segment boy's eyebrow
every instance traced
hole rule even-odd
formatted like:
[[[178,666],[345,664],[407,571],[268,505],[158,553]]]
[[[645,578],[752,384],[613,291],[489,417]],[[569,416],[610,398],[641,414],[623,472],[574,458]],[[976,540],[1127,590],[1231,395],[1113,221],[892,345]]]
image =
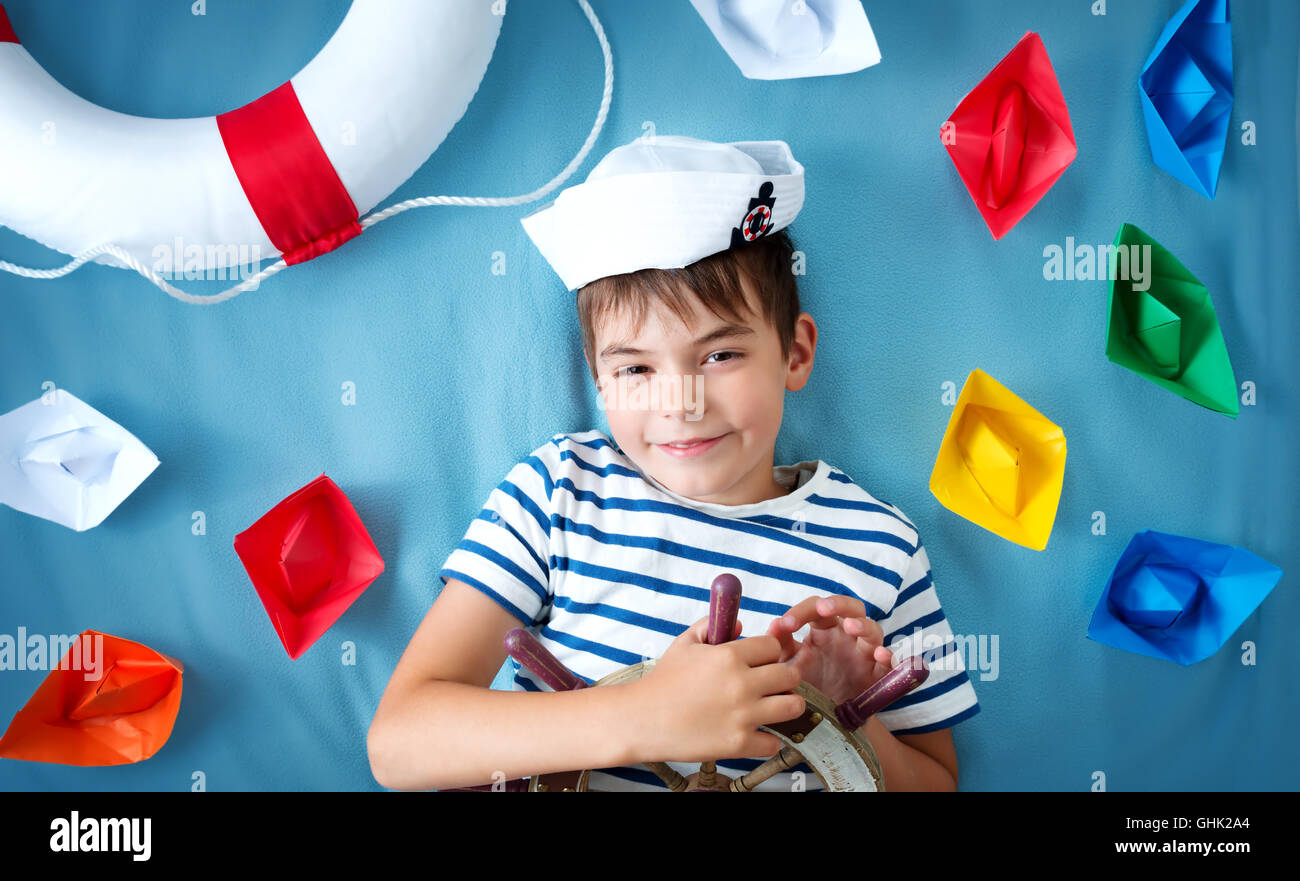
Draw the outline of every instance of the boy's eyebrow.
[[[726,324],[718,327],[693,341],[693,346],[701,346],[725,338],[755,334],[754,328],[739,324]],[[604,347],[598,359],[604,361],[620,355],[629,355],[636,356],[648,354],[645,350],[618,343]]]

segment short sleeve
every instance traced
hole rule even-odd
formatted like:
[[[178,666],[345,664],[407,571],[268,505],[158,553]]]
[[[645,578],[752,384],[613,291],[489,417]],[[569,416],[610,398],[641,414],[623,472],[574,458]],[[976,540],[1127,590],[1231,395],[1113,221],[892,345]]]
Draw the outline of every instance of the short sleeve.
[[[928,557],[920,542],[910,559],[895,604],[886,617],[880,620],[885,644],[899,659],[921,654],[930,674],[919,688],[901,698],[878,715],[883,724],[895,735],[920,734],[947,728],[977,714],[980,708],[974,689],[965,668],[966,651],[981,648],[976,637],[955,638],[942,609],[932,578]]]
[[[553,600],[549,576],[549,545],[551,500],[554,492],[554,483],[543,457],[543,450],[538,450],[514,467],[492,491],[481,511],[470,524],[463,539],[447,558],[439,574],[444,582],[453,577],[481,591],[517,618],[525,628],[544,621]]]

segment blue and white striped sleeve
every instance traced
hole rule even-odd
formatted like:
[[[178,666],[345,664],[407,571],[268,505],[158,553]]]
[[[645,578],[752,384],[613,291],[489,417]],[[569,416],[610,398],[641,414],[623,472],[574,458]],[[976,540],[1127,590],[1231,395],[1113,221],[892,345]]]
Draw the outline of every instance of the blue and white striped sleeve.
[[[490,494],[482,510],[470,524],[462,541],[450,554],[439,573],[444,583],[452,577],[478,589],[516,617],[525,628],[546,620],[554,598],[550,586],[549,546],[551,501],[555,485],[539,449],[514,467]]]
[[[920,734],[950,727],[977,714],[981,709],[965,667],[965,652],[980,647],[975,637],[955,637],[943,612],[933,583],[928,557],[920,542],[911,558],[893,608],[880,620],[885,644],[900,659],[921,654],[930,674],[919,688],[904,696],[878,715],[883,724],[895,735]]]

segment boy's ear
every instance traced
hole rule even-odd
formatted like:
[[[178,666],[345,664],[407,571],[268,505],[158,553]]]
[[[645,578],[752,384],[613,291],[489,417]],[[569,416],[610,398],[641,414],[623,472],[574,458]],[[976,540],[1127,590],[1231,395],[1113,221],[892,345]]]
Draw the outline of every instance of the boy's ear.
[[[786,388],[790,391],[800,391],[809,380],[814,360],[817,336],[817,327],[811,315],[805,312],[800,314],[796,320],[795,331],[791,346],[788,367]]]

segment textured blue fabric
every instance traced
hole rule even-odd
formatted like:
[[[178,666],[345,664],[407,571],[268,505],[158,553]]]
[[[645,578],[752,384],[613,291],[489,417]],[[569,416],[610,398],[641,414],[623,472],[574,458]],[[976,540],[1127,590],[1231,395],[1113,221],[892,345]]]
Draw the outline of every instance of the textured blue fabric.
[[[821,331],[811,385],[789,398],[776,461],[824,458],[916,522],[954,632],[998,636],[998,678],[972,677],[983,711],[955,728],[963,789],[1088,789],[1102,772],[1109,790],[1300,788],[1291,737],[1300,715],[1289,633],[1299,614],[1295,440],[1300,410],[1294,367],[1297,281],[1296,69],[1300,6],[1286,0],[1232,4],[1236,101],[1216,199],[1206,200],[1152,164],[1136,84],[1144,59],[1179,0],[1111,4],[1103,17],[1086,3],[867,2],[883,63],[852,76],[767,82],[744,80],[687,3],[595,2],[615,51],[615,97],[608,123],[579,179],[603,153],[647,130],[721,140],[785,138],[807,170],[807,203],[791,230],[808,261],[801,292]],[[0,632],[75,633],[89,627],[143,642],[185,662],[184,698],[172,738],[154,758],[133,766],[85,769],[0,760],[2,789],[186,789],[200,770],[209,789],[373,789],[364,735],[392,669],[436,592],[438,568],[509,467],[553,434],[605,426],[582,360],[572,300],[517,223],[529,208],[428,208],[387,221],[341,248],[216,308],[180,305],[130,272],[94,265],[53,283],[0,277],[0,412],[33,400],[51,380],[123,424],[160,456],[161,467],[100,526],[84,534],[0,508]],[[211,1],[201,18],[186,3],[8,0],[8,15],[27,48],[56,78],[87,99],[128,114],[199,117],[235,107],[282,83],[310,59],[345,15],[345,0]],[[480,93],[441,148],[394,197],[527,193],[561,169],[585,139],[602,90],[599,48],[576,3],[513,3]],[[1044,280],[1048,245],[1109,243],[1123,221],[1135,222],[1178,256],[1209,288],[1239,382],[1255,382],[1259,401],[1234,421],[1175,396],[1104,358],[1106,283]],[[1147,528],[1246,547],[1288,573],[1220,653],[1188,668],[1088,641],[1085,628],[1113,566],[1134,532]],[[1047,550],[1036,552],[1004,541],[940,507],[926,486],[949,413],[941,391],[980,366],[1065,429],[1069,450],[1059,515]],[[1030,29],[1041,34],[1069,105],[1080,155],[1052,190],[1003,241],[993,242],[939,140],[939,127],[961,98]],[[283,497],[325,472],[352,498],[388,568],[312,650],[290,662],[232,548],[232,538]],[[43,673],[0,671],[0,725],[25,703]],[[0,229],[0,257],[51,267],[63,260],[11,231]],[[206,513],[207,535],[191,535],[192,512]],[[1256,124],[1258,145],[1241,144],[1243,122]],[[1257,645],[1257,665],[1241,663],[1244,640]],[[355,382],[356,406],[341,404],[343,383]],[[355,643],[356,665],[341,663],[343,642]],[[1092,534],[1096,511],[1105,512],[1106,535]]]

